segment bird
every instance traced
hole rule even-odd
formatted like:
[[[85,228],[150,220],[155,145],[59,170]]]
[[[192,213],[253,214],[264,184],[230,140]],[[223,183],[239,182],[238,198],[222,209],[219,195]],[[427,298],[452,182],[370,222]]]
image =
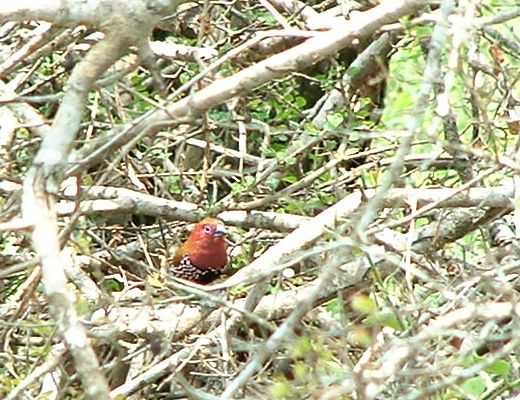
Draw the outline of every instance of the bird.
[[[220,219],[207,217],[200,221],[195,227],[185,242],[177,249],[172,260],[172,266],[171,270],[174,276],[193,282],[200,284],[209,284],[218,278],[228,262],[227,248],[225,240],[226,234],[225,224]]]

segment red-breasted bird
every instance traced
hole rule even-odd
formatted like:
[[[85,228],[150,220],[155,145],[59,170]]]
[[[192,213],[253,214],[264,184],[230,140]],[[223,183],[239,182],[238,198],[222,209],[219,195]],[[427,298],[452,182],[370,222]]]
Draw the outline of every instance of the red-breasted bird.
[[[173,258],[173,263],[172,272],[177,277],[201,284],[207,284],[218,278],[228,262],[225,238],[226,232],[224,224],[221,220],[214,218],[206,218],[199,222],[189,236],[187,240],[176,252]]]

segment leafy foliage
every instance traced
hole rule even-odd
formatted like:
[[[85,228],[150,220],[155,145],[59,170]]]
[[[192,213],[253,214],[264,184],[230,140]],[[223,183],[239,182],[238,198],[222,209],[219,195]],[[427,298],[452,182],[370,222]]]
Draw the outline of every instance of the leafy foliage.
[[[189,390],[202,390],[218,396],[257,354],[265,356],[254,376],[243,384],[243,397],[283,399],[317,398],[362,399],[385,398],[491,399],[498,395],[511,396],[518,392],[517,232],[501,242],[496,236],[497,224],[516,227],[518,220],[502,215],[518,208],[516,197],[508,210],[495,197],[517,172],[520,57],[517,44],[519,21],[512,18],[518,2],[507,0],[478,4],[457,4],[439,59],[428,61],[441,12],[433,6],[386,29],[392,32],[388,50],[371,56],[367,64],[351,66],[382,34],[363,39],[314,65],[304,65],[245,94],[237,87],[237,96],[209,110],[195,110],[188,120],[161,120],[161,131],[154,136],[136,137],[90,165],[79,177],[77,196],[60,191],[59,200],[70,209],[58,212],[66,256],[71,256],[70,289],[113,388],[123,384],[132,363],[134,377],[161,359],[191,347],[201,335],[209,335],[203,352],[198,347],[175,368],[185,378],[160,376],[138,394],[151,399],[197,396]],[[87,157],[145,115],[162,110],[223,79],[322,33],[308,27],[303,13],[280,9],[281,15],[265,9],[258,1],[188,3],[172,18],[165,18],[154,35],[164,42],[213,49],[222,62],[215,68],[202,56],[157,60],[157,71],[151,71],[132,49],[109,70],[88,97],[71,164]],[[223,293],[202,294],[179,286],[167,273],[172,251],[185,235],[186,228],[167,212],[179,201],[188,206],[186,221],[222,211],[270,212],[290,218],[314,218],[351,194],[360,192],[365,201],[349,218],[341,217],[311,247],[279,260],[286,267],[272,276],[265,298],[273,303],[245,315],[226,338],[207,334],[233,311],[222,304]],[[0,393],[5,397],[39,366],[53,357],[60,341],[49,315],[29,235],[15,228],[0,231],[1,275],[3,282],[1,342]],[[23,104],[52,123],[74,66],[94,40],[87,31],[34,58],[29,56],[4,76],[20,96],[0,105],[19,118],[14,106]],[[42,140],[25,121],[19,120],[8,141],[0,135],[0,181],[16,186],[0,185],[0,222],[12,221],[19,213],[18,193]],[[231,264],[228,277],[263,255],[291,230],[273,218],[269,223],[247,222],[249,228],[230,227]],[[304,304],[308,292],[337,258],[342,259],[326,289],[336,288],[315,300],[304,318],[292,324],[278,347],[265,345]],[[36,30],[38,22],[26,22],[0,36],[0,59],[8,61]],[[83,398],[69,355],[64,356],[56,389],[62,398]],[[469,195],[448,208],[437,191],[498,188],[479,204],[470,203]],[[162,332],[161,312],[173,303],[203,315],[185,326],[177,313],[167,316],[179,321],[173,332]],[[399,196],[386,192],[379,205],[372,205],[373,190],[380,190],[391,177],[393,187],[404,189]],[[438,63],[439,71],[422,105],[428,62]],[[229,301],[238,303],[254,291],[247,284],[229,289]],[[132,200],[118,194],[86,195],[94,187],[130,189]],[[331,12],[345,2],[302,2],[316,12]],[[117,311],[128,312],[125,331],[110,320]],[[282,20],[303,30],[278,34]],[[270,31],[272,36],[244,46],[257,32]],[[349,268],[357,262],[367,267],[361,279]],[[374,5],[370,2],[355,2],[354,15]],[[478,23],[501,14],[511,16],[491,25]],[[26,391],[42,398],[38,385],[33,383]],[[360,223],[371,211],[374,216],[368,226]],[[151,207],[139,195],[148,195],[156,201]],[[160,70],[162,83],[151,76]],[[183,84],[190,87],[171,97]],[[80,216],[72,213],[85,206]],[[511,312],[501,312],[510,303]]]

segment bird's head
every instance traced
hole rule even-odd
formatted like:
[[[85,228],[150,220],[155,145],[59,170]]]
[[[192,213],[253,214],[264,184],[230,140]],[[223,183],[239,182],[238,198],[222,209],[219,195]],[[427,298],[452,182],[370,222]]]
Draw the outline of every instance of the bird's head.
[[[228,261],[225,241],[226,231],[224,223],[220,220],[215,218],[206,218],[198,223],[186,242],[184,252],[189,256],[192,263],[201,269],[208,268],[215,268],[219,269],[225,267]]]

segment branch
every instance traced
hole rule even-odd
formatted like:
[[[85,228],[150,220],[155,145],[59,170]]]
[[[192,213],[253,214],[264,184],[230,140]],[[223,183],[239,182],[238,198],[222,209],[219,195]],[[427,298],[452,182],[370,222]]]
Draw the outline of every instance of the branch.
[[[137,11],[132,9],[120,15],[113,14],[115,5],[107,2],[95,3],[84,2],[69,4],[73,10],[68,10],[62,2],[42,1],[37,4],[46,8],[40,10],[34,2],[20,1],[0,8],[0,17],[5,17],[5,11],[13,19],[22,16],[16,12],[32,10],[22,15],[24,19],[30,18],[36,12],[41,12],[40,18],[47,16],[54,21],[69,22],[77,16],[76,12],[96,3],[99,7],[90,7],[102,21],[106,29],[106,38],[94,46],[82,61],[75,66],[68,83],[68,88],[51,128],[44,136],[38,153],[24,183],[24,191],[22,201],[23,218],[31,222],[34,228],[32,234],[33,246],[41,261],[42,275],[51,314],[57,324],[57,328],[74,359],[87,399],[110,399],[108,384],[101,370],[95,354],[75,311],[73,297],[67,289],[66,262],[61,254],[54,195],[58,192],[64,172],[63,165],[67,162],[72,146],[77,134],[88,94],[98,79],[130,44],[141,41],[143,31],[147,33],[158,17],[149,16],[146,12],[138,17],[132,14]],[[82,22],[88,13],[81,12]],[[111,17],[110,24],[106,22],[107,15]],[[110,7],[103,13],[103,6]]]
[[[124,125],[117,130],[118,135],[111,142],[109,146],[104,146],[101,150],[97,151],[95,157],[91,157],[91,153],[96,150],[91,146],[85,147],[78,156],[80,164],[70,169],[67,174],[76,174],[88,167],[105,159],[107,154],[119,148],[137,135],[145,132],[149,135],[154,135],[161,129],[181,118],[197,115],[230,99],[252,90],[270,81],[287,75],[291,72],[300,70],[329,56],[349,45],[354,41],[371,35],[382,26],[395,21],[404,16],[415,12],[429,2],[416,0],[410,1],[401,0],[392,2],[386,2],[365,12],[358,14],[350,20],[336,26],[328,32],[318,32],[303,43],[258,63],[233,75],[216,81],[208,86],[177,102],[170,105],[164,109],[151,112],[146,115],[137,122]]]

